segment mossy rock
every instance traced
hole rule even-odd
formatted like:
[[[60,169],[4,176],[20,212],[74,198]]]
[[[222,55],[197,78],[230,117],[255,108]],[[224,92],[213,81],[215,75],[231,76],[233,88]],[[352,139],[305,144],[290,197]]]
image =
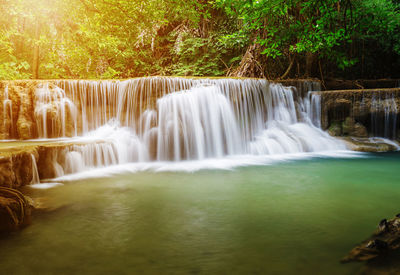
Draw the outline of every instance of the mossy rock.
[[[328,129],[328,133],[332,136],[341,136],[342,134],[342,127],[340,122],[332,122],[332,123]]]
[[[342,133],[345,135],[351,135],[354,131],[355,124],[355,120],[351,117],[347,117],[343,123],[342,124]]]

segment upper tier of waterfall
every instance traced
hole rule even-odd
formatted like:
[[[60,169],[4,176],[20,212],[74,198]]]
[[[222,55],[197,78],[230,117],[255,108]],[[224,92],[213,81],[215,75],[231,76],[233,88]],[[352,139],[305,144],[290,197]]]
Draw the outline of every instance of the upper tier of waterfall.
[[[54,156],[54,170],[58,176],[94,167],[133,162],[198,160],[237,155],[268,155],[345,149],[344,144],[330,136],[320,129],[321,104],[320,95],[300,92],[295,87],[287,87],[260,79],[199,79],[164,77],[150,77],[118,81],[62,80],[40,83],[31,90],[33,123],[30,132],[36,132],[38,138],[44,139],[49,138],[69,137],[94,141],[70,147]],[[4,99],[4,116],[9,116],[10,102]]]

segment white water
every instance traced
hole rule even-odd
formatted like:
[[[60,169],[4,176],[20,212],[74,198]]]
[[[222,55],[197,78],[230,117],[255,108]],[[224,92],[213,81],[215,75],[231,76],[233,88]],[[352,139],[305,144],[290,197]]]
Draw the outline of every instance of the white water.
[[[161,166],[180,167],[181,164],[194,170],[200,167],[220,169],[244,165],[266,163],[329,152],[345,150],[345,145],[320,129],[321,103],[320,97],[309,93],[304,99],[294,87],[284,87],[279,84],[271,84],[264,80],[248,79],[193,79],[155,77],[118,81],[57,81],[55,85],[41,84],[34,93],[36,122],[40,138],[63,137],[67,142],[72,135],[77,144],[69,146],[55,156],[53,166],[57,177],[63,177],[70,174],[118,165],[136,165],[140,167],[156,167],[160,170]]]
[[[377,93],[372,95],[370,114],[371,112],[372,135],[389,139],[395,139],[398,131],[397,122],[398,107],[396,101],[395,95],[387,93]],[[383,124],[381,117],[383,113]]]
[[[68,107],[69,111],[80,110],[80,114],[69,124],[74,125],[76,133],[82,132],[82,136],[74,140],[86,143],[68,147],[62,155],[57,157],[55,165],[59,177],[92,169],[96,167],[105,167],[131,163],[146,166],[171,165],[171,161],[189,165],[189,161],[195,161],[195,167],[213,168],[235,166],[244,164],[237,159],[246,159],[245,163],[267,163],[265,156],[275,161],[285,159],[284,155],[291,156],[301,153],[306,153],[345,150],[345,145],[321,130],[317,123],[320,118],[320,100],[309,95],[304,99],[297,95],[295,89],[277,84],[270,84],[264,80],[250,80],[223,79],[219,80],[170,78],[150,78],[130,80],[121,82],[68,81],[57,83],[65,89],[65,93],[57,90],[55,100],[69,103],[56,106]],[[52,105],[51,97],[42,91],[44,95],[41,101]],[[61,129],[68,123],[64,120]],[[72,101],[77,107],[71,106]]]
[[[48,83],[44,84],[41,84],[35,91],[34,97],[35,105],[34,113],[38,130],[39,138],[60,137],[65,137],[67,133],[67,120],[69,116],[76,136],[77,132],[77,109],[73,102],[69,99],[61,88],[57,87],[50,87]]]
[[[36,160],[33,154],[31,154],[32,164],[32,177],[31,184],[36,184],[40,183],[39,175],[37,166],[36,161]]]
[[[63,182],[74,181],[91,178],[97,178],[112,177],[113,175],[143,172],[153,172],[157,173],[162,172],[182,172],[191,173],[203,170],[232,170],[239,167],[272,165],[278,163],[300,160],[306,160],[314,158],[362,158],[368,156],[363,153],[345,150],[346,151],[329,151],[310,153],[305,153],[274,155],[254,156],[256,155],[243,155],[229,156],[219,159],[213,158],[202,160],[195,160],[175,162],[175,161],[166,162],[162,161],[156,162],[143,162],[114,165],[102,168],[96,168],[72,174],[65,175],[50,181],[58,182],[59,181]]]
[[[4,129],[7,133],[10,138],[13,134],[14,130],[14,125],[12,109],[12,102],[9,98],[8,90],[8,86],[6,86],[4,90],[3,107],[3,119]],[[6,123],[9,122],[9,124]]]

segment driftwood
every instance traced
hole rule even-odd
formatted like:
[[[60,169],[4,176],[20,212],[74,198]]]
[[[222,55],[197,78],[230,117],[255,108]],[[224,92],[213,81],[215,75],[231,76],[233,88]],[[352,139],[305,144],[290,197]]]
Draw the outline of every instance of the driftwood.
[[[388,220],[384,219],[379,223],[377,231],[368,239],[363,242],[359,245],[352,249],[347,256],[343,258],[341,262],[344,263],[356,261],[368,261],[378,257],[379,256],[387,255],[400,248],[400,213],[395,218]]]
[[[4,187],[0,187],[0,232],[16,230],[30,223],[31,212],[33,205],[29,198],[25,197],[20,191],[13,189]]]

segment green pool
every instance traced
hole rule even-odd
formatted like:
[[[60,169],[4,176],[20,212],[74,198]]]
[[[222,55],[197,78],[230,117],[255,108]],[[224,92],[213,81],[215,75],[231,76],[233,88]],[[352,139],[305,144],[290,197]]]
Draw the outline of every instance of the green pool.
[[[70,181],[54,188],[41,190],[28,188],[27,192],[44,206],[50,209],[36,214],[32,225],[21,231],[0,239],[0,274],[232,274],[355,274],[362,264],[340,264],[340,259],[356,244],[369,236],[380,219],[400,213],[400,153],[366,155],[353,158],[314,158],[306,160],[295,160],[263,166],[249,166],[228,170],[203,170],[195,172],[150,172],[124,173],[107,177]]]

